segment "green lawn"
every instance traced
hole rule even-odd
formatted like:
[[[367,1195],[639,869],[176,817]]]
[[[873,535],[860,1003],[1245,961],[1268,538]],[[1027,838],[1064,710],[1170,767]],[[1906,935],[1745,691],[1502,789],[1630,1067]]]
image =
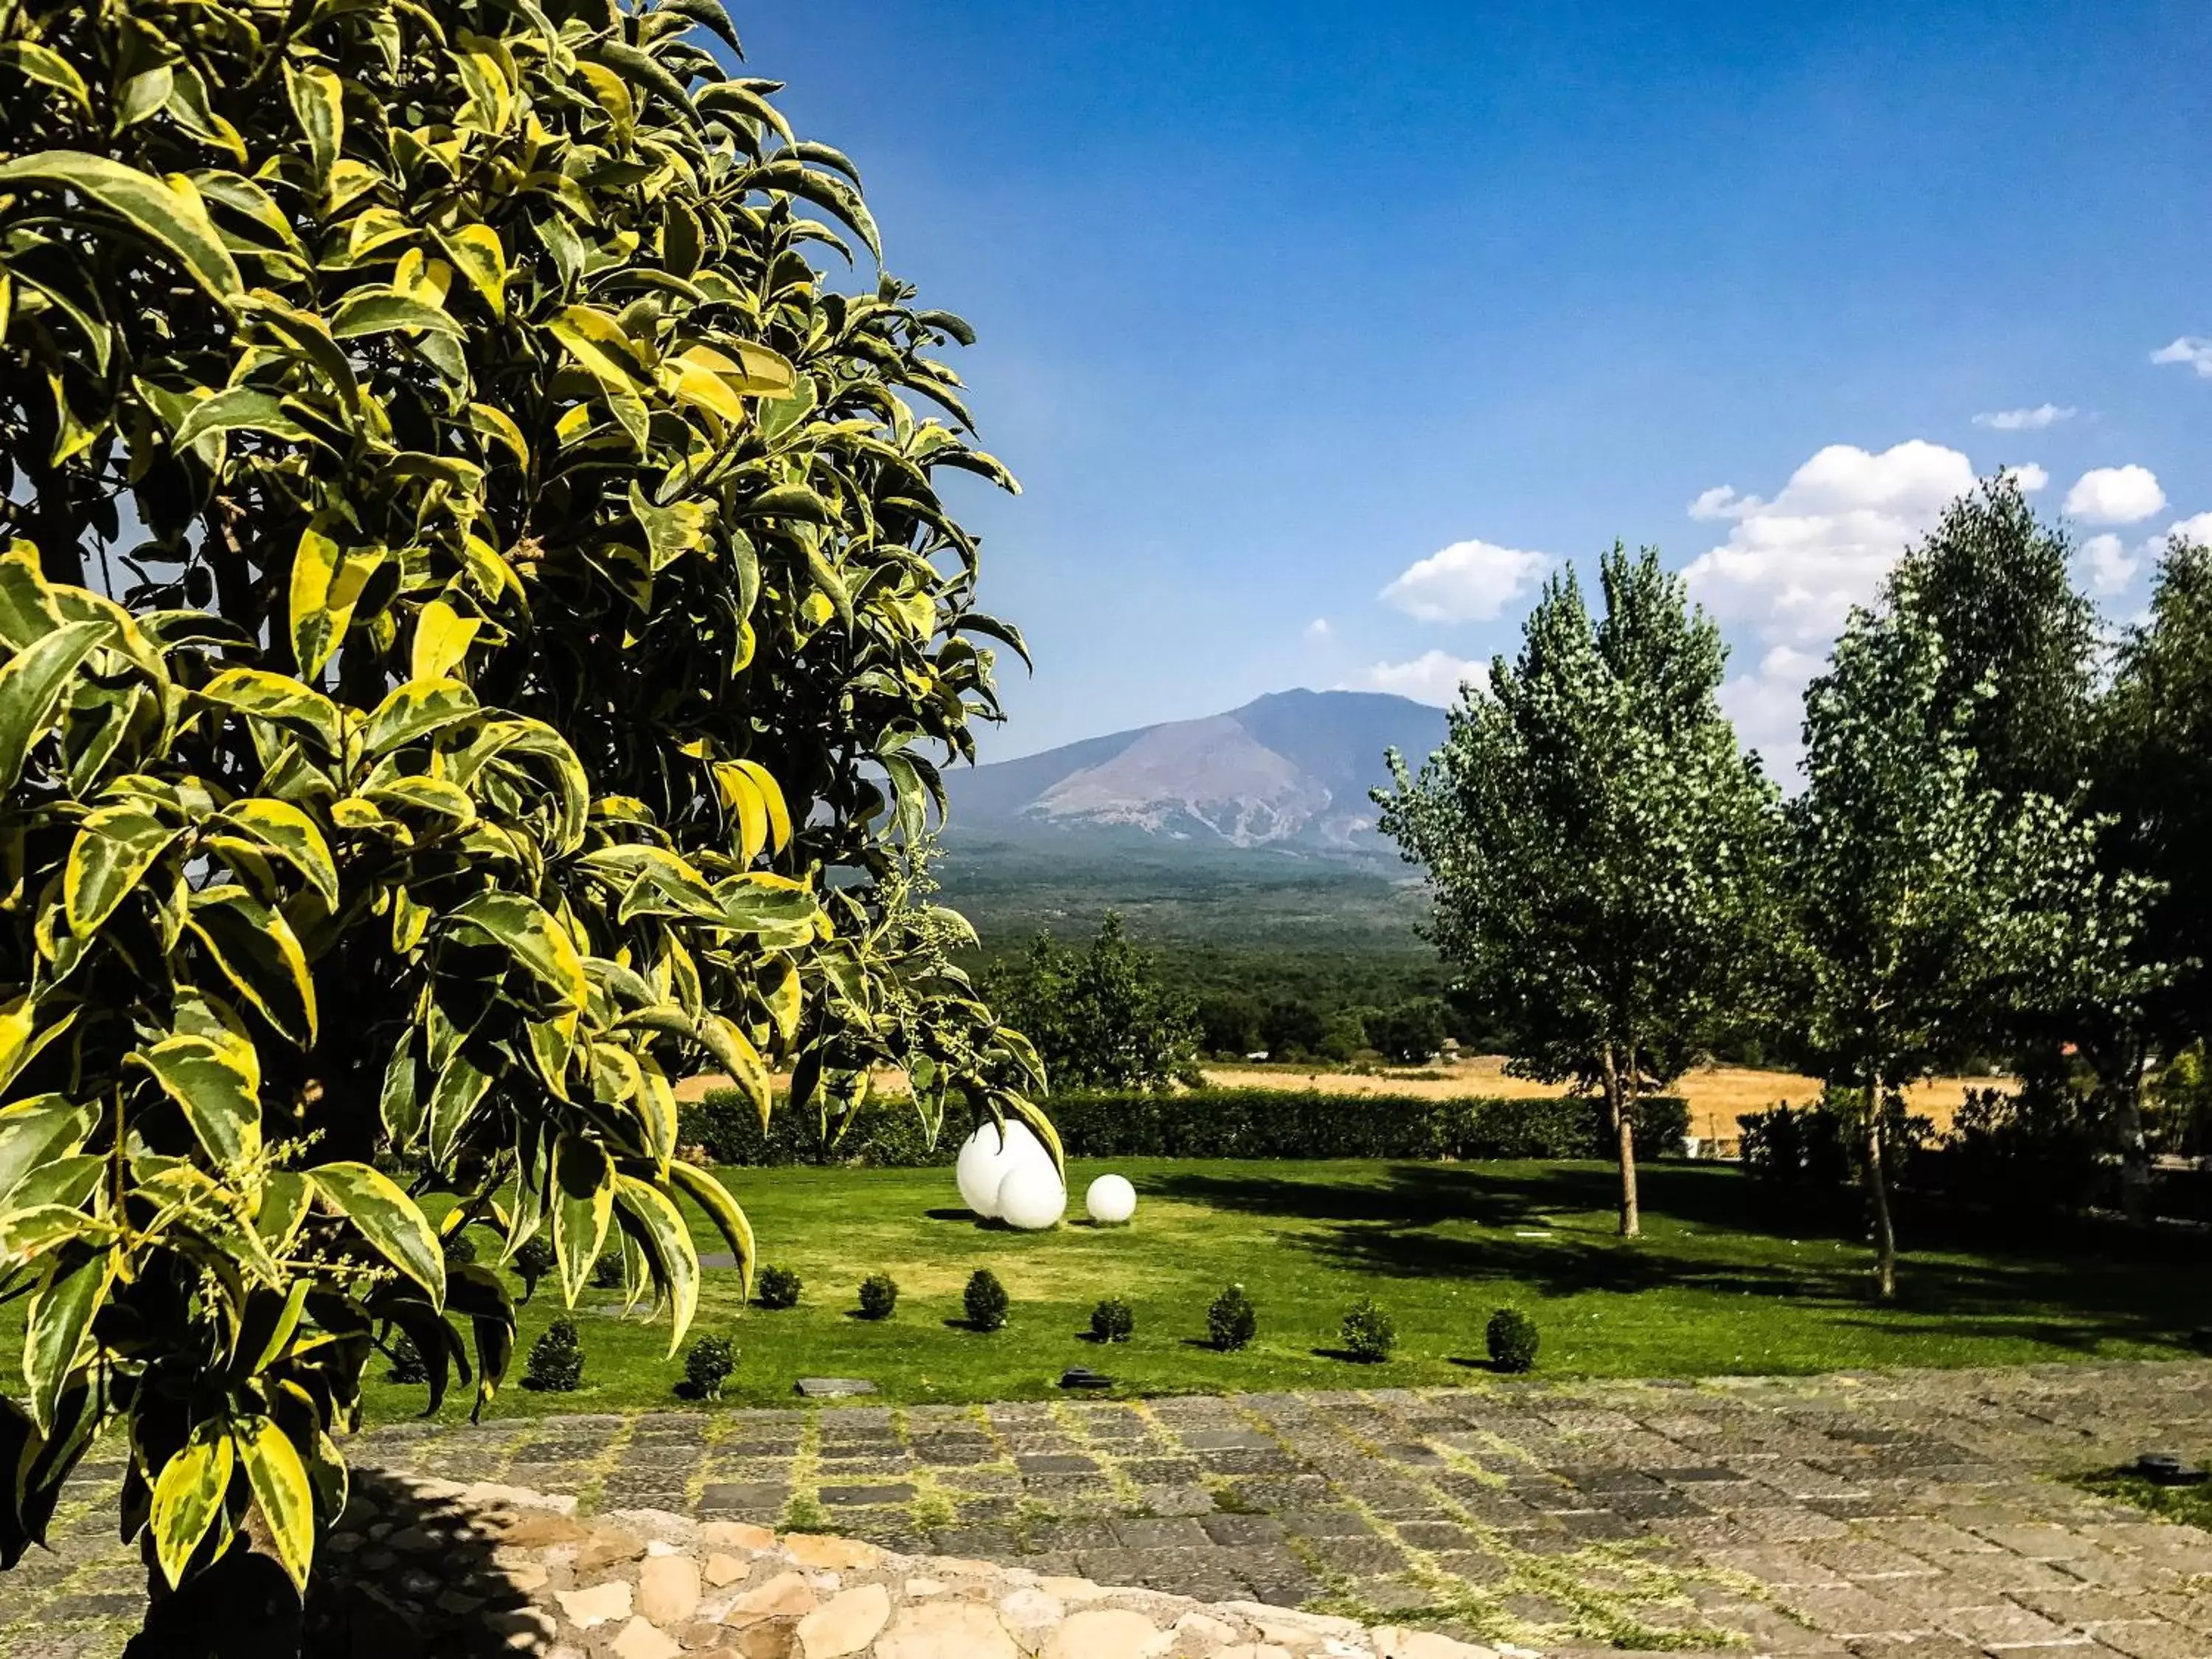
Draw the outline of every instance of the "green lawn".
[[[807,1373],[867,1376],[894,1402],[1045,1397],[1071,1364],[1109,1371],[1129,1391],[1154,1393],[1450,1383],[1481,1379],[1482,1327],[1496,1305],[1520,1306],[1540,1322],[1544,1373],[1593,1376],[1681,1376],[2177,1355],[2212,1315],[2206,1247],[2166,1240],[2133,1252],[2111,1235],[2032,1225],[2004,1248],[1952,1249],[1908,1219],[1902,1296],[1893,1306],[1875,1304],[1855,1214],[1765,1193],[1730,1168],[1665,1164],[1644,1170],[1645,1239],[1628,1245],[1613,1237],[1613,1171],[1599,1164],[1429,1164],[1121,1160],[1141,1194],[1134,1224],[1109,1231],[1079,1223],[1037,1237],[977,1224],[958,1207],[950,1170],[726,1170],[755,1222],[766,1261],[797,1268],[806,1282],[803,1305],[791,1311],[740,1310],[732,1271],[709,1271],[697,1329],[732,1334],[743,1352],[727,1399],[743,1404],[790,1403],[793,1378]],[[662,1324],[616,1317],[617,1293],[591,1291],[584,1297],[585,1388],[544,1396],[509,1385],[494,1414],[669,1406],[680,1372]],[[1390,1363],[1366,1367],[1334,1355],[1342,1311],[1370,1294],[1396,1317],[1401,1348]],[[1230,1279],[1244,1282],[1261,1311],[1259,1340],[1234,1355],[1202,1346],[1206,1303]],[[958,1327],[960,1287],[977,1266],[994,1268],[1014,1297],[1009,1328],[984,1336]],[[1135,1340],[1103,1349],[1083,1339],[1092,1303],[1112,1293],[1135,1304]],[[877,1268],[891,1272],[903,1291],[895,1318],[878,1325],[854,1316],[858,1281]],[[386,1383],[380,1361],[368,1389],[370,1415],[388,1420],[419,1411],[422,1391]],[[524,1348],[555,1315],[558,1293],[544,1286],[523,1313]],[[1077,1195],[1108,1164],[1077,1164],[1069,1174]]]

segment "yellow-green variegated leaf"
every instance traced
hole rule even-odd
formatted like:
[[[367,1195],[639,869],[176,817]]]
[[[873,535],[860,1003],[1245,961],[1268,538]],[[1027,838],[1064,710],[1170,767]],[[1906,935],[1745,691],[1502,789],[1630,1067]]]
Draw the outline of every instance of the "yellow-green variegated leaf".
[[[311,526],[302,532],[295,553],[289,590],[289,629],[299,672],[311,679],[319,676],[332,654],[344,643],[362,592],[388,556],[384,547],[343,548],[331,537]]]
[[[531,899],[514,894],[489,893],[464,901],[450,912],[450,923],[459,932],[477,933],[504,948],[566,1008],[581,1008],[589,995],[589,981],[573,940],[551,915]]]
[[[191,1035],[173,1036],[132,1055],[182,1111],[199,1142],[219,1169],[234,1171],[258,1155],[261,1148],[258,1059],[251,1043],[234,1036],[226,1041]]]
[[[416,617],[410,678],[416,681],[436,681],[445,678],[461,665],[471,644],[483,625],[481,617],[463,616],[442,597],[426,605]]]
[[[93,1320],[106,1294],[113,1275],[113,1260],[109,1252],[88,1250],[81,1246],[57,1255],[44,1281],[31,1301],[25,1330],[23,1370],[33,1419],[42,1432],[50,1431]]]
[[[462,1053],[456,1052],[441,1069],[432,1091],[428,1114],[429,1153],[433,1162],[442,1167],[449,1164],[454,1148],[472,1115],[489,1091],[495,1078],[477,1066]]]
[[[188,185],[182,188],[108,158],[68,149],[43,149],[0,163],[0,190],[28,186],[68,191],[118,217],[137,234],[167,251],[213,298],[227,303],[244,290],[238,269],[209,217],[204,202]]]
[[[155,1482],[149,1522],[159,1566],[173,1588],[181,1583],[185,1566],[217,1518],[234,1471],[234,1444],[224,1424],[208,1420],[197,1425],[186,1443],[168,1460]]]
[[[233,986],[283,1034],[303,1048],[313,1045],[318,1027],[315,985],[300,941],[282,914],[271,909],[241,887],[225,885],[193,892],[185,912],[185,925],[203,942],[213,961]]]
[[[0,665],[0,790],[12,790],[20,781],[29,750],[56,720],[72,677],[92,651],[114,639],[116,629],[107,623],[87,620],[68,623],[30,643]]]
[[[754,1232],[740,1206],[712,1173],[678,1161],[669,1167],[669,1177],[673,1186],[699,1206],[731,1247],[741,1274],[741,1293],[749,1298],[752,1289],[752,1278],[757,1253]]]
[[[5,64],[32,82],[59,90],[88,112],[92,108],[88,91],[82,76],[69,60],[49,48],[28,40],[13,40],[0,44],[0,64]]]
[[[668,1355],[674,1356],[696,1311],[699,1270],[696,1250],[679,1209],[659,1188],[635,1176],[617,1174],[614,1200],[623,1217],[625,1233],[641,1253],[656,1285],[670,1305],[672,1328]]]
[[[756,1109],[764,1131],[768,1125],[772,1107],[771,1079],[769,1066],[744,1031],[725,1016],[710,1012],[701,1017],[697,1028],[699,1038]]]
[[[605,1146],[580,1136],[564,1133],[557,1139],[553,1158],[551,1203],[553,1242],[567,1304],[571,1306],[588,1279],[592,1267],[604,1246],[612,1216],[616,1171]]]
[[[347,1161],[318,1166],[309,1172],[318,1190],[355,1225],[365,1241],[386,1261],[424,1289],[434,1306],[441,1306],[445,1297],[445,1274],[442,1253],[430,1224],[413,1201],[390,1179],[367,1164]]]
[[[206,842],[219,848],[228,842],[251,848],[262,855],[288,863],[323,900],[326,908],[336,909],[338,901],[337,873],[328,844],[314,821],[291,802],[265,798],[246,798],[233,803],[210,821],[206,832]]]
[[[179,834],[141,806],[126,805],[98,809],[83,818],[66,865],[64,894],[64,910],[71,933],[81,939],[89,939],[124,901]]]
[[[342,746],[338,708],[330,699],[292,678],[246,666],[224,669],[196,694],[209,702],[254,718],[312,739],[321,753],[336,754]]]
[[[292,1443],[270,1417],[252,1416],[242,1420],[236,1431],[238,1448],[255,1501],[261,1511],[279,1559],[297,1588],[304,1591],[314,1547],[314,1506],[313,1489],[306,1468]]]

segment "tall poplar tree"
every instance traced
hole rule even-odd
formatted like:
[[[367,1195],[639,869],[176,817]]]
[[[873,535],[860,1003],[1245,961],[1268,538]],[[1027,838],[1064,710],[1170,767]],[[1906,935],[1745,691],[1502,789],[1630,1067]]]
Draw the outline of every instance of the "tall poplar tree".
[[[1519,660],[1495,659],[1486,689],[1465,689],[1443,747],[1415,776],[1393,751],[1394,787],[1376,792],[1383,830],[1427,871],[1435,892],[1430,935],[1476,1000],[1510,1024],[1515,1068],[1528,1075],[1601,1085],[1617,1136],[1622,1235],[1640,1232],[1633,1133],[1640,1099],[1678,1073],[1714,1018],[1741,1006],[1768,942],[1776,793],[1717,705],[1727,653],[1717,630],[1649,548],[1632,558],[1618,544],[1599,562],[1603,616],[1592,618],[1571,572],[1553,579],[1528,621]]]

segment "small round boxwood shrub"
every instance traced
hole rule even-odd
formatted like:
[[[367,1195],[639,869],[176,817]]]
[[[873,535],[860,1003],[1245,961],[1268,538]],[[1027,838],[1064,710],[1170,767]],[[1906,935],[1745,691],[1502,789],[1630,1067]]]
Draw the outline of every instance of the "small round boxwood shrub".
[[[1091,1317],[1091,1331],[1094,1339],[1101,1342],[1123,1342],[1129,1340],[1133,1331],[1133,1310],[1127,1300],[1117,1297],[1103,1299],[1096,1306]]]
[[[971,1276],[963,1292],[963,1306],[970,1328],[982,1333],[1000,1330],[1006,1324],[1010,1304],[1009,1295],[995,1274],[988,1269],[979,1269]]]
[[[1372,1300],[1363,1299],[1345,1314],[1340,1328],[1343,1347],[1354,1359],[1366,1363],[1378,1363],[1388,1359],[1395,1344],[1395,1325],[1390,1316]]]
[[[787,1268],[771,1266],[761,1269],[756,1282],[756,1302],[763,1308],[772,1310],[787,1310],[795,1307],[800,1300],[803,1284],[799,1273]]]
[[[1533,1369],[1540,1340],[1534,1320],[1516,1310],[1501,1307],[1492,1314],[1486,1329],[1486,1348],[1493,1366],[1500,1371],[1522,1372]]]
[[[556,1319],[532,1346],[527,1358],[524,1385],[535,1391],[570,1392],[580,1387],[584,1356],[576,1323],[564,1316]]]
[[[894,1311],[899,1293],[898,1285],[891,1276],[884,1273],[875,1273],[865,1278],[859,1287],[859,1307],[863,1316],[874,1322],[889,1318]]]
[[[538,1282],[555,1271],[557,1263],[553,1246],[540,1234],[532,1237],[520,1247],[509,1264],[524,1285],[523,1300],[527,1302],[534,1293]]]
[[[1256,1310],[1241,1284],[1231,1284],[1219,1294],[1209,1308],[1207,1319],[1209,1334],[1212,1346],[1222,1352],[1237,1351],[1248,1346],[1256,1333]]]
[[[603,1252],[594,1261],[591,1274],[591,1285],[601,1289],[620,1289],[625,1286],[625,1275],[623,1252],[617,1249]]]
[[[391,1364],[387,1375],[389,1381],[398,1383],[422,1383],[428,1380],[427,1366],[411,1337],[403,1332],[398,1334],[388,1351]]]
[[[684,1378],[688,1396],[696,1401],[720,1400],[725,1382],[734,1370],[738,1352],[733,1343],[726,1337],[708,1335],[697,1339],[686,1354]]]

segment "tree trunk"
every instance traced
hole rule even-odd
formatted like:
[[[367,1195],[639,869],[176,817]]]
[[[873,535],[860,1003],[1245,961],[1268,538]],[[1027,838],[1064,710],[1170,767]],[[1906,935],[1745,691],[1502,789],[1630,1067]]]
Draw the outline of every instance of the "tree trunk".
[[[222,1555],[173,1591],[153,1557],[150,1532],[142,1542],[142,1552],[148,1559],[149,1607],[142,1629],[125,1647],[122,1659],[301,1659],[302,1636],[302,1605],[289,1577],[271,1553],[252,1550],[249,1534],[259,1524],[257,1513]]]
[[[1887,1183],[1884,1111],[1878,1084],[1868,1083],[1865,1142],[1869,1189],[1874,1214],[1880,1296],[1886,1300],[1894,1297],[1896,1285],[1896,1243]]]
[[[2130,1225],[2143,1226],[2149,1218],[2151,1165],[2143,1122],[2142,1099],[2147,1064],[2143,1047],[2137,1044],[2119,1092],[2117,1119],[2121,1158],[2120,1204],[2124,1217]]]
[[[1622,1237],[1640,1237],[1640,1214],[1633,1137],[1636,1102],[1635,1078],[1636,1064],[1632,1044],[1629,1050],[1626,1073],[1618,1063],[1613,1048],[1607,1043],[1602,1052],[1607,1100],[1615,1134],[1621,1183],[1619,1232]]]

